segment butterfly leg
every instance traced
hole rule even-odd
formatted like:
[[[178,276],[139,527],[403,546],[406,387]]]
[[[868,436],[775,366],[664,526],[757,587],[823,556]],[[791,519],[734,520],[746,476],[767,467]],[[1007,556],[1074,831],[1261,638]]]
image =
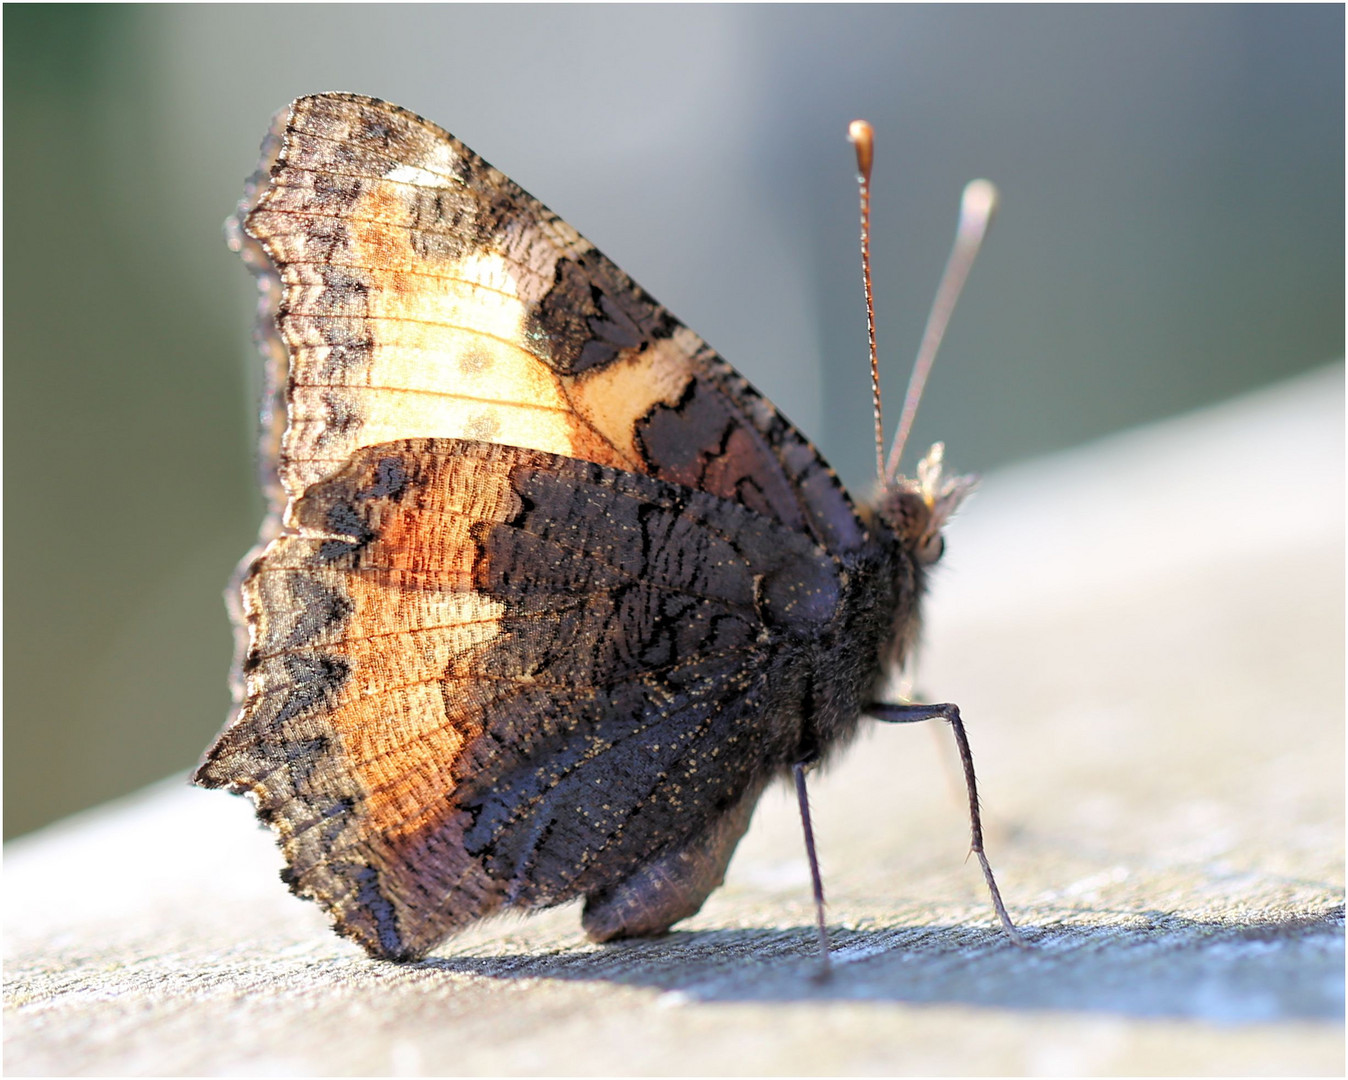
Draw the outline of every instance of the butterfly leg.
[[[818,862],[809,808],[805,774],[815,764],[816,758],[810,757],[793,765],[793,776],[802,823],[807,857],[811,873],[821,962],[820,976],[827,979],[830,969],[829,946],[822,878]]]
[[[619,938],[653,936],[666,932],[672,924],[697,912],[713,890],[721,885],[731,856],[746,830],[763,787],[753,786],[715,822],[710,832],[687,846],[663,854],[638,868],[627,878],[587,896],[581,924],[591,941],[603,942]]]
[[[975,775],[971,752],[958,707],[953,704],[896,704],[874,703],[865,709],[866,714],[882,722],[897,723],[910,723],[942,718],[949,723],[954,734],[961,759],[969,801],[971,830],[971,848],[979,862],[999,918],[1008,937],[1019,946],[1026,944],[1008,915],[984,850]]]

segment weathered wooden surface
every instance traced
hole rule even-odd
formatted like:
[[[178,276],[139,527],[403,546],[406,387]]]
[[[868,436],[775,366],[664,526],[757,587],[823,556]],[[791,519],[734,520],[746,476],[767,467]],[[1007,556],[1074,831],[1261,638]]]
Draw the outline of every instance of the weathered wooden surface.
[[[834,979],[816,984],[807,876],[794,806],[784,790],[766,798],[722,888],[697,917],[663,940],[598,947],[582,942],[575,908],[477,927],[417,965],[378,964],[329,933],[318,910],[291,898],[274,878],[280,859],[242,800],[186,788],[180,778],[7,846],[5,1070],[10,1073],[1080,1073],[1341,1074],[1344,1068],[1343,799],[1343,369],[1338,367],[1240,403],[994,476],[951,529],[948,566],[937,581],[919,690],[961,704],[978,761],[992,858],[1011,909],[1035,947],[1017,951],[998,934],[972,862],[948,735],[932,728],[876,726],[813,791],[836,950]]]

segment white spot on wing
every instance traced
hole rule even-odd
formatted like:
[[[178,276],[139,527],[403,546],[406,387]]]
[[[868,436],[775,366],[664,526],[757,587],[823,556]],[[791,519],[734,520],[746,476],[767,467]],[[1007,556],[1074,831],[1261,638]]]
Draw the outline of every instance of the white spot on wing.
[[[385,174],[385,179],[396,182],[405,183],[421,187],[446,188],[451,186],[451,178],[409,164],[399,164]]]

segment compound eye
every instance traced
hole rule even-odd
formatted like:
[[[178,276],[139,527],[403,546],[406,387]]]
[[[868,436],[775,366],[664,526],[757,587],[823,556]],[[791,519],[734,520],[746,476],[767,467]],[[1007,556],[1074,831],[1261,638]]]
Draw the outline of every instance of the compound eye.
[[[916,552],[917,559],[924,565],[929,565],[938,561],[943,556],[945,542],[942,534],[938,532],[930,536],[923,541]]]

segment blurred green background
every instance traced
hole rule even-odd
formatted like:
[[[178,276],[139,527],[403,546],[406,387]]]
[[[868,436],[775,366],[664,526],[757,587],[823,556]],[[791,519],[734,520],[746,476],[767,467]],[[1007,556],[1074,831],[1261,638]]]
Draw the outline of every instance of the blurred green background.
[[[848,119],[866,115],[878,129],[874,248],[879,331],[892,416],[946,250],[962,183],[987,174],[1003,188],[1003,211],[932,379],[914,445],[944,437],[955,466],[981,470],[1233,395],[1344,354],[1344,8],[1329,6],[1090,7],[34,6],[5,5],[5,835],[14,835],[191,765],[227,716],[231,637],[219,594],[261,516],[251,465],[256,364],[249,341],[253,287],[219,236],[273,112],[301,93],[343,88],[386,97],[441,123],[565,216],[731,360],[813,437],[851,485],[867,486],[872,452]]]

